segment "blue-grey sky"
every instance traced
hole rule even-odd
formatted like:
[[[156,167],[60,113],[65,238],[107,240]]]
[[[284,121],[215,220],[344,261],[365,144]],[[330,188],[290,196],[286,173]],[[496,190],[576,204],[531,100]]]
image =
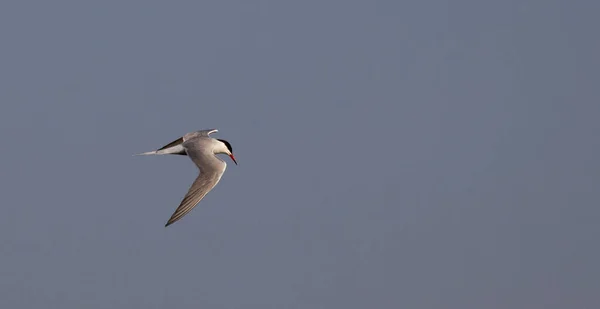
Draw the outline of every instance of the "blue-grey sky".
[[[600,207],[600,93],[599,1],[514,0],[498,1],[456,0],[410,1],[6,1],[0,3],[0,183],[2,202],[0,221],[0,307],[5,308],[452,308],[598,308],[600,285]],[[191,213],[167,229],[163,226],[198,173],[192,162],[181,156],[131,157],[135,153],[153,150],[192,130],[218,128],[217,136],[232,143],[239,165],[230,164],[220,183]]]

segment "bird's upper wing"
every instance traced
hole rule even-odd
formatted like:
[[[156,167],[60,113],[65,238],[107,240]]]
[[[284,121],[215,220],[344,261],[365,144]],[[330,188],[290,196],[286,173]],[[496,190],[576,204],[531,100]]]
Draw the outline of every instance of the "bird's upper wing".
[[[163,150],[169,148],[182,144],[184,140],[183,137],[181,137],[176,140],[158,149],[157,151]]]
[[[185,141],[189,140],[193,138],[200,137],[209,137],[210,134],[218,132],[218,130],[216,129],[208,129],[204,130],[201,130],[188,133],[183,136],[183,141]]]

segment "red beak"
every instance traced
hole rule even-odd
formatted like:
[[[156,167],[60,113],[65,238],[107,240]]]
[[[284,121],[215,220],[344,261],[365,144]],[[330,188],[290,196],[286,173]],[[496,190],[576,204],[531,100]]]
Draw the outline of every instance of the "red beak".
[[[230,154],[229,157],[233,160],[236,165],[237,165],[236,159],[235,158],[233,154]]]

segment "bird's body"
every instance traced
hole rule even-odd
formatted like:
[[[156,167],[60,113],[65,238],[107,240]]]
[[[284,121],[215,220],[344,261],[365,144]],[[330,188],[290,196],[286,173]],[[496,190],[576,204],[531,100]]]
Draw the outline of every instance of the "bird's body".
[[[199,175],[193,183],[185,196],[165,226],[168,226],[174,223],[191,211],[220,180],[227,166],[226,162],[215,155],[221,153],[228,154],[237,165],[237,163],[233,155],[231,146],[227,141],[210,137],[210,134],[218,131],[215,129],[191,132],[155,151],[146,152],[138,155],[162,155],[166,154],[183,155],[187,155],[195,163],[199,170]]]

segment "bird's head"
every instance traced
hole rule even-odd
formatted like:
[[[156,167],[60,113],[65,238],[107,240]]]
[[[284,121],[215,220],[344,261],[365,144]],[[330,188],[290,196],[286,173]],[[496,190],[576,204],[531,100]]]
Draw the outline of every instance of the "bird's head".
[[[218,148],[216,153],[224,153],[228,155],[233,161],[237,166],[237,163],[235,157],[234,157],[231,145],[228,141],[221,139],[217,139],[217,141],[219,141],[222,146]]]

